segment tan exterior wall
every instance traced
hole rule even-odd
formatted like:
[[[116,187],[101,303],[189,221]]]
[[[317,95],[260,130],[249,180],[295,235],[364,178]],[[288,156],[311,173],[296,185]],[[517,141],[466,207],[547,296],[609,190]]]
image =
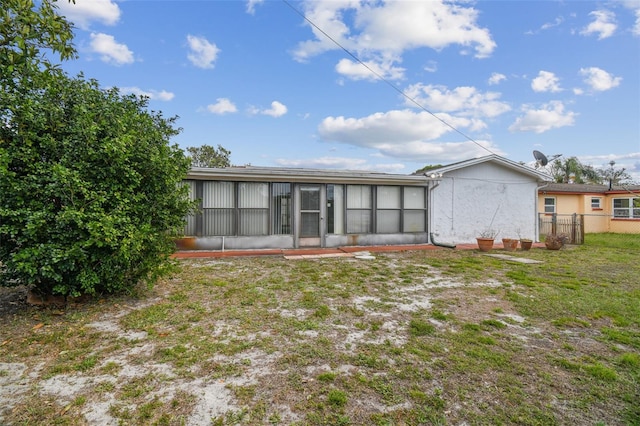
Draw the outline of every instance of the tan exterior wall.
[[[606,232],[619,233],[640,233],[640,220],[630,219],[612,219],[613,203],[613,199],[619,197],[619,195],[610,194],[577,194],[553,193],[551,194],[539,194],[538,199],[538,204],[539,212],[544,212],[544,198],[553,197],[556,201],[556,213],[560,215],[580,214],[584,214],[584,229],[585,233],[602,233]],[[593,208],[591,204],[592,198],[600,198],[600,208]]]
[[[640,233],[640,220],[634,219],[610,219],[610,228],[609,232],[618,233],[632,233],[636,234]]]

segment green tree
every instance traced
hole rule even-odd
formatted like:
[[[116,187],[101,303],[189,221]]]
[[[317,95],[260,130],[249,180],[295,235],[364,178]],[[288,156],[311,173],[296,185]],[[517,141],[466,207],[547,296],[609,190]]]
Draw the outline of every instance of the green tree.
[[[0,59],[1,64],[0,124],[0,285],[30,284],[44,294],[78,295],[82,293],[111,293],[128,289],[140,282],[152,283],[167,269],[169,256],[174,250],[173,236],[183,228],[185,215],[191,210],[186,187],[181,185],[190,165],[184,153],[168,140],[180,131],[173,127],[176,121],[148,111],[146,99],[121,95],[117,89],[101,90],[96,81],[68,77],[45,58],[44,49],[58,53],[63,60],[75,54],[71,42],[71,26],[56,13],[54,1],[43,0],[37,10],[31,0],[1,0]]]
[[[626,168],[614,169],[615,163],[613,160],[609,163],[610,167],[606,168],[599,169],[598,172],[602,181],[602,183],[614,185],[625,184],[632,184],[632,178],[630,174],[626,172]]]
[[[230,166],[230,161],[229,159],[231,152],[220,145],[218,145],[217,149],[209,145],[203,145],[199,147],[189,147],[186,149],[191,160],[191,166],[196,167],[221,168]]]
[[[63,60],[70,59],[76,56],[76,51],[72,43],[73,36],[71,24],[63,17],[57,14],[56,0],[41,0],[37,9],[32,0],[0,0],[0,68],[2,72],[0,79],[4,91],[17,87],[27,79],[33,79],[44,72],[48,75],[61,72],[59,67],[51,61],[45,53],[50,52],[57,54]]]
[[[570,157],[563,160],[557,159],[552,162],[549,167],[552,176],[555,182],[560,183],[567,183],[571,182],[580,184],[585,183],[600,184],[602,181],[598,171],[591,166],[582,164],[576,157]]]

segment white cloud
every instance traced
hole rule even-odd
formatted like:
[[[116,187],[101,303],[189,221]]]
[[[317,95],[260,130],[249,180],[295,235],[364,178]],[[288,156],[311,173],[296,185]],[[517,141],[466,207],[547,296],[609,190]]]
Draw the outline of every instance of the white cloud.
[[[540,71],[537,77],[533,79],[531,85],[532,89],[536,92],[559,92],[562,90],[559,85],[559,79],[554,73],[546,71]]]
[[[625,154],[586,155],[581,155],[577,158],[584,164],[591,165],[596,168],[610,168],[610,161],[615,161],[614,168],[619,169],[624,168],[626,172],[630,174],[634,182],[640,183],[640,152],[633,152]]]
[[[364,65],[360,63],[344,58],[338,62],[335,68],[338,73],[354,80],[376,80],[380,78],[396,80],[403,77],[405,69],[404,68],[394,67],[390,61],[383,62],[363,61]]]
[[[103,24],[110,25],[115,25],[119,20],[121,13],[118,4],[111,0],[76,0],[75,2],[65,1],[61,1],[57,2],[61,14],[65,16],[78,27],[82,29],[88,29],[92,21],[97,21]]]
[[[640,36],[640,6],[638,6],[637,7],[638,3],[635,3],[637,8],[634,12],[635,14],[636,19],[634,27],[632,29],[632,33],[637,36]]]
[[[277,101],[273,101],[271,104],[271,108],[267,109],[261,109],[254,107],[249,107],[249,114],[259,114],[271,116],[276,118],[285,115],[288,111],[287,107],[283,104]]]
[[[560,25],[564,22],[564,18],[560,16],[561,17],[557,17],[553,22],[543,24],[541,27],[541,30],[546,30]]]
[[[221,115],[228,113],[233,113],[237,112],[237,107],[227,98],[217,98],[215,104],[209,104],[206,110],[214,114]]]
[[[342,47],[352,52],[364,62],[375,62],[384,70],[404,71],[396,66],[405,51],[424,47],[440,50],[452,45],[461,46],[465,54],[472,48],[476,57],[483,58],[491,55],[496,46],[488,30],[477,25],[478,12],[473,8],[439,0],[432,1],[362,2],[351,1],[307,2],[305,16],[340,45],[338,46],[315,27],[311,27],[316,39],[300,42],[293,55],[298,61],[304,61],[316,55],[332,50],[338,50]],[[337,70],[351,72],[344,75],[355,78],[362,78],[362,73],[354,73],[352,68],[343,63]],[[403,76],[392,73],[390,78],[399,78]],[[344,17],[352,17],[352,21],[348,22]]]
[[[599,91],[605,91],[618,86],[623,79],[620,77],[616,77],[602,69],[595,67],[588,68],[584,68],[580,69],[580,74],[584,77],[584,81],[590,86],[592,90]]]
[[[107,63],[118,65],[129,64],[134,62],[133,52],[129,50],[125,44],[118,43],[113,36],[102,33],[91,33],[91,39],[90,46],[93,52],[95,52],[101,55],[101,60]]]
[[[425,65],[423,69],[428,72],[436,72],[438,69],[438,64],[436,61],[430,60],[432,61],[428,61],[427,65]]]
[[[527,132],[542,133],[555,128],[559,128],[573,125],[578,114],[571,111],[566,111],[563,103],[559,101],[552,101],[544,105],[539,110],[527,105],[523,106],[524,115],[518,118],[508,129],[512,132]]]
[[[263,0],[249,0],[247,1],[246,12],[249,14],[253,15],[255,12],[255,7],[258,5],[263,3],[265,1]]]
[[[366,169],[367,165],[366,159],[338,157],[319,157],[321,158],[307,159],[277,159],[276,162],[279,165],[284,167],[305,168],[339,169],[346,169],[359,170]]]
[[[488,81],[489,86],[490,85],[496,85],[503,81],[504,81],[508,78],[505,75],[500,73],[494,72],[490,77]]]
[[[473,142],[442,143],[434,141],[442,136],[454,130],[442,122],[445,121],[458,129],[465,128],[476,128],[480,127],[477,120],[457,117],[453,117],[447,114],[438,114],[437,118],[426,112],[416,112],[409,110],[396,110],[383,113],[377,113],[361,118],[327,117],[320,124],[318,130],[319,134],[324,140],[337,142],[378,151],[383,155],[413,161],[454,161],[471,156],[488,154],[480,145],[490,148],[492,152],[499,153],[497,148],[493,147],[487,142],[481,142],[477,144]]]
[[[605,10],[598,10],[590,13],[590,16],[594,16],[594,21],[592,22],[581,31],[581,35],[588,35],[597,34],[600,41],[613,35],[617,28],[617,24],[615,22],[615,15],[613,12]]]
[[[209,69],[214,68],[214,63],[220,50],[214,43],[209,42],[206,38],[189,35],[188,34],[187,39],[190,51],[187,56],[191,63],[198,68]]]
[[[374,164],[369,163],[367,160],[358,158],[334,157],[322,157],[311,159],[278,159],[274,162],[282,167],[305,168],[333,169],[348,170],[357,170],[378,171],[390,173],[398,173],[405,169],[405,165],[400,163]]]
[[[434,163],[446,163],[460,161],[466,159],[484,156],[493,153],[500,155],[504,154],[498,147],[494,146],[488,141],[479,141],[451,142],[445,143],[412,141],[404,144],[391,143],[379,146],[378,148],[384,155],[411,161]]]
[[[137,87],[123,87],[120,92],[134,94],[140,96],[146,97],[152,100],[169,101],[175,97],[174,93],[163,90],[159,91],[155,90],[150,90],[146,91],[141,89]]]
[[[408,87],[404,93],[430,111],[455,112],[463,116],[482,117],[494,117],[502,114],[512,109],[508,104],[498,100],[501,95],[496,92],[488,92],[482,93],[473,87],[463,86],[450,90],[443,86],[415,84]],[[406,105],[412,105],[408,101]]]

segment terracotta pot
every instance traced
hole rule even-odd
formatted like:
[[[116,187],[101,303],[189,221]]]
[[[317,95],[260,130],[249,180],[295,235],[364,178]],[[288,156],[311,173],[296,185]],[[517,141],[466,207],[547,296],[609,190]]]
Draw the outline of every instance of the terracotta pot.
[[[546,248],[550,250],[557,250],[561,249],[564,245],[563,241],[559,241],[554,239],[550,240],[548,238],[545,242],[545,244]]]
[[[521,248],[523,251],[527,251],[531,249],[533,241],[531,240],[520,240],[520,244]]]
[[[196,237],[183,237],[175,240],[175,243],[178,250],[195,250],[197,247],[197,241]]]
[[[478,245],[480,251],[487,252],[491,250],[493,248],[494,240],[493,238],[486,238],[476,237]]]
[[[504,250],[509,251],[515,251],[517,248],[518,244],[518,240],[514,239],[506,238],[502,239]]]

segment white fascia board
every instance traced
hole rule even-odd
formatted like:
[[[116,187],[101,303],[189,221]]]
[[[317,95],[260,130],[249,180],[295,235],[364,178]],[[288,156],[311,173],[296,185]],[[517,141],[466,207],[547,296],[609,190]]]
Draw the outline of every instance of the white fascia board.
[[[269,182],[316,183],[357,184],[408,185],[425,185],[430,179],[420,175],[399,175],[370,172],[303,169],[270,168],[252,167],[230,167],[228,168],[194,168],[189,171],[186,179],[201,180],[215,180],[238,181]]]
[[[552,180],[552,176],[529,167],[497,155],[491,155],[487,156],[476,158],[429,170],[427,173],[432,173],[432,172],[444,174],[448,172],[458,170],[486,162],[493,162],[501,164],[504,166],[523,174],[530,176],[540,182],[548,182]]]

